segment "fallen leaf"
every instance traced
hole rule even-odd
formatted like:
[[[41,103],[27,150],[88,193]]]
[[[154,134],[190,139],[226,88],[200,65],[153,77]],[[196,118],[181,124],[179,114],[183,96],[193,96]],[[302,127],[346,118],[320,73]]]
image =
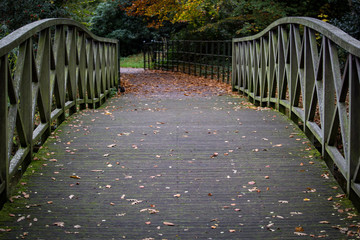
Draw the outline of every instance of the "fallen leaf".
[[[307,234],[306,233],[298,232],[294,232],[295,235],[302,236],[307,236]]]
[[[295,232],[304,232],[304,231],[303,227],[299,226],[297,227],[295,227]]]
[[[111,188],[111,185],[106,185],[106,188]]]
[[[173,196],[179,198],[181,195],[182,194],[176,194]]]
[[[76,179],[80,179],[82,178],[76,175],[71,175],[70,178]]]
[[[145,222],[145,224],[150,225],[151,223],[152,222],[149,221]]]
[[[321,221],[318,223],[323,224],[329,224],[331,222],[327,221]]]
[[[236,232],[236,230],[232,229],[230,229],[229,232],[232,233]]]
[[[106,146],[109,148],[111,148],[116,146],[116,144],[111,144]]]
[[[213,225],[214,226],[211,226],[212,229],[216,229],[217,227]]]
[[[339,198],[343,198],[347,195],[343,194],[337,194],[336,197]]]
[[[331,196],[326,200],[331,201],[333,200],[333,197]]]
[[[263,178],[268,179],[269,179],[269,176],[266,176]]]
[[[175,224],[170,222],[165,222],[167,221],[163,222],[164,225],[169,226],[175,226]]]
[[[277,145],[273,145],[273,147],[281,147],[283,145],[281,144],[275,144]]]
[[[253,185],[257,182],[253,181],[248,182],[249,185]]]
[[[64,222],[54,222],[53,225],[56,226],[60,227],[64,227]]]
[[[308,198],[304,198],[303,201],[310,201],[310,199]]]
[[[81,228],[81,225],[74,225],[74,228],[77,229]]]

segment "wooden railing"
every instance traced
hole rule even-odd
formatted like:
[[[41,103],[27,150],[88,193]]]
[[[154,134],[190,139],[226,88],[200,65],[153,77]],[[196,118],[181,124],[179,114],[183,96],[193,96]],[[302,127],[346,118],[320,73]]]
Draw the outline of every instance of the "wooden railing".
[[[153,41],[144,45],[144,69],[159,69],[167,71],[172,71],[181,72],[193,75],[207,78],[216,79],[223,82],[230,83],[231,73],[231,61],[232,53],[231,40],[213,41],[178,40],[173,40],[169,41]]]
[[[1,40],[0,41],[0,185],[1,201],[5,200],[10,196],[12,187],[31,161],[34,147],[40,144],[50,135],[52,130],[68,116],[74,113],[79,109],[92,108],[99,106],[103,103],[113,89],[117,88],[119,81],[118,70],[118,40],[97,37],[80,24],[68,19],[46,19],[26,25]]]
[[[233,89],[245,94],[254,102],[258,104],[271,106],[285,113],[301,127],[308,137],[318,144],[319,148],[329,167],[340,182],[344,181],[343,187],[350,198],[360,196],[360,63],[360,42],[334,26],[316,19],[301,17],[290,17],[281,19],[273,23],[263,31],[255,36],[236,39],[233,39],[233,70],[232,83]]]

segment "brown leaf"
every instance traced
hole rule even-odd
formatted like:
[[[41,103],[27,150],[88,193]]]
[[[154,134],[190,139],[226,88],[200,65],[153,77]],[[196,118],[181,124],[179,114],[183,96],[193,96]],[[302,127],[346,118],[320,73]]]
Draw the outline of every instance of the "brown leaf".
[[[164,225],[169,226],[175,226],[175,224],[170,222],[165,222],[167,221],[163,222]]]
[[[295,227],[295,232],[304,232],[304,231],[303,227],[299,226],[297,227]]]
[[[54,222],[53,225],[56,226],[60,227],[64,227],[64,222]]]
[[[76,175],[71,175],[70,178],[76,179],[80,179],[82,178]]]

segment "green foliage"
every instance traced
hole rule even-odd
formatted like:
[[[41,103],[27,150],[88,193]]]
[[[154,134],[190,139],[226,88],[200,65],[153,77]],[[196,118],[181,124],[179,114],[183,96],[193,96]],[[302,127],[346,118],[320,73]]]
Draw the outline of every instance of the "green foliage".
[[[121,56],[126,56],[140,52],[144,41],[149,41],[160,37],[160,33],[157,29],[148,28],[146,23],[142,17],[126,15],[122,7],[127,4],[131,4],[131,2],[126,0],[116,0],[112,1],[109,1],[99,4],[90,22],[91,24],[92,32],[100,36],[111,38],[117,38],[120,42],[120,50]]]
[[[83,24],[88,27],[90,26],[90,20],[94,13],[97,7],[100,3],[104,2],[104,0],[68,0],[63,3],[64,10],[65,9],[70,14],[71,18]]]
[[[274,21],[280,18],[288,16],[303,16],[316,17],[320,14],[325,14],[332,18],[337,18],[342,16],[348,9],[348,5],[344,4],[343,0],[309,0],[305,1],[291,0],[223,0],[218,3],[219,9],[218,18],[213,21],[204,22],[200,27],[195,28],[190,25],[184,30],[177,34],[176,38],[205,40],[212,39],[229,39],[233,37],[241,37],[256,34],[265,28]]]
[[[351,3],[351,9],[344,14],[341,18],[335,18],[329,22],[338,27],[352,36],[360,40],[360,1],[358,0],[352,0]]]
[[[56,1],[38,0],[0,0],[0,37],[4,37],[9,33],[31,22],[36,21],[40,19],[56,17],[63,17],[68,15],[67,11],[61,7],[61,3],[57,3]]]

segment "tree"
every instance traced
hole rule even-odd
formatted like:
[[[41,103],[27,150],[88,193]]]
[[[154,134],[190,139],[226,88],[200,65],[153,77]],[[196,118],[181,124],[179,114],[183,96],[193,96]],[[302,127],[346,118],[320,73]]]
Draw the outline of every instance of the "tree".
[[[201,26],[205,22],[209,21],[213,21],[218,18],[219,6],[220,1],[214,0],[146,0],[134,0],[131,5],[123,6],[128,15],[135,16],[145,16],[148,22],[150,27],[159,27],[163,26],[164,22],[168,21],[172,23],[186,22],[191,24],[195,26]]]
[[[349,5],[350,7],[348,11],[341,17],[333,19],[329,22],[331,23],[338,27],[352,36],[360,40],[360,27],[359,29],[360,23],[360,1],[358,0],[349,0]]]
[[[120,52],[122,56],[133,54],[141,51],[142,46],[144,41],[149,41],[158,37],[158,33],[154,29],[148,28],[146,22],[140,16],[127,16],[122,7],[123,6],[131,3],[126,0],[115,0],[102,3],[99,4],[93,16],[90,21],[92,32],[100,36],[111,38],[117,38],[120,42]]]
[[[0,31],[0,37],[4,36],[10,32],[15,30],[31,22],[46,18],[55,17],[61,17],[68,16],[68,12],[61,7],[62,2],[57,1],[35,0],[0,0],[0,22],[1,26]]]
[[[63,1],[62,6],[69,14],[71,18],[79,22],[80,22],[86,26],[90,26],[90,20],[92,16],[93,16],[96,9],[99,4],[106,1],[107,0],[66,0],[68,1]]]

